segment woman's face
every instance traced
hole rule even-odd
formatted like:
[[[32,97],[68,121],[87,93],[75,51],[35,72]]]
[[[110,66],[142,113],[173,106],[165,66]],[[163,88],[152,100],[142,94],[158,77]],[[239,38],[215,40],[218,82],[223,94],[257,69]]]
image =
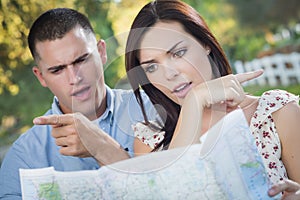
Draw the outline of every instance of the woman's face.
[[[175,102],[181,105],[185,97],[192,88],[205,81],[212,79],[212,74],[211,65],[208,59],[208,55],[210,51],[209,47],[202,46],[193,36],[186,32],[181,24],[175,21],[173,22],[158,22],[145,33],[141,41],[139,55],[139,61],[149,80],[154,86]]]

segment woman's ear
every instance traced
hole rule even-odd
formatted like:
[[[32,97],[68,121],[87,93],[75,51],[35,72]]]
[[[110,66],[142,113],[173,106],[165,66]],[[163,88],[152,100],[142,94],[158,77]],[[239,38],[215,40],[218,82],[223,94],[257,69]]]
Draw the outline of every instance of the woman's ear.
[[[207,55],[209,55],[211,51],[212,50],[208,47],[206,47],[206,51]]]
[[[106,64],[107,60],[107,57],[106,44],[104,40],[100,40],[97,44],[98,51],[100,55],[101,59],[103,65]]]
[[[47,84],[43,77],[42,73],[39,67],[35,66],[32,68],[32,70],[33,72],[35,76],[36,76],[40,83],[43,87],[47,87]]]

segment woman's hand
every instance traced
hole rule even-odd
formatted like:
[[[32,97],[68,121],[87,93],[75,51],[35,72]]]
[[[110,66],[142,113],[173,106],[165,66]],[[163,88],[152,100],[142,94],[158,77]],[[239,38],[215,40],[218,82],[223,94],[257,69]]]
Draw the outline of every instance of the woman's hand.
[[[225,76],[205,82],[197,86],[191,91],[187,97],[193,96],[197,98],[197,101],[202,103],[204,107],[209,107],[214,104],[221,103],[226,103],[228,107],[235,107],[239,105],[245,98],[245,94],[241,83],[254,79],[263,74],[263,70],[258,70],[256,71],[239,74],[233,75],[233,74]]]
[[[300,184],[291,180],[287,179],[287,180],[282,181],[277,184],[273,185],[269,190],[268,193],[270,197],[273,197],[283,192],[282,198],[280,199],[285,200],[300,200]]]
[[[226,111],[235,109],[245,98],[245,94],[241,83],[251,80],[261,75],[263,73],[262,69],[257,71],[234,75],[229,75],[212,80],[208,81],[198,85],[191,90],[185,98],[182,106],[180,114],[174,134],[173,138],[170,144],[169,148],[173,148],[187,146],[198,142],[201,135],[202,129],[202,117],[203,111],[205,107],[211,107],[212,105],[216,106],[221,103],[226,103],[227,106]]]

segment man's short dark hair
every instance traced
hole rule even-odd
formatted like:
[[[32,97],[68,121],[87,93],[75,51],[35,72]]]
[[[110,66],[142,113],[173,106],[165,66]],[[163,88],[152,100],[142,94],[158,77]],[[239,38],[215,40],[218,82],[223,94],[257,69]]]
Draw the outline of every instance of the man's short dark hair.
[[[39,56],[36,50],[36,43],[45,41],[49,40],[50,41],[63,38],[68,32],[72,30],[78,25],[82,27],[87,33],[95,33],[87,17],[81,13],[75,10],[67,8],[56,8],[47,11],[38,17],[33,24],[30,30],[28,37],[28,42],[29,48],[34,59],[37,59]]]

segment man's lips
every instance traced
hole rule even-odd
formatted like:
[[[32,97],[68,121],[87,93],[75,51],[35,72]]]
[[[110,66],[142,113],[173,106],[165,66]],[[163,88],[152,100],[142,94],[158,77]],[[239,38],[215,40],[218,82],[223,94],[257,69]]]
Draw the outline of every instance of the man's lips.
[[[71,96],[76,98],[80,100],[83,100],[89,97],[90,89],[90,88],[88,85],[87,87],[83,87],[79,89],[74,90],[71,94]]]

